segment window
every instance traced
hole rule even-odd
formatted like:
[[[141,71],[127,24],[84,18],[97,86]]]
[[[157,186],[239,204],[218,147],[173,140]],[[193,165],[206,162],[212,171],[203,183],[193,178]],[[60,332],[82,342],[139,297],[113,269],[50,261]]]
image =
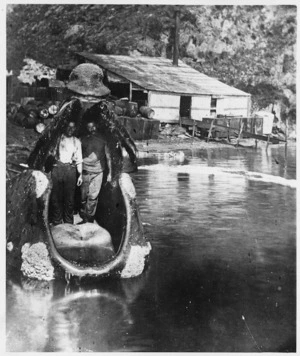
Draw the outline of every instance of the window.
[[[217,113],[216,110],[217,112],[216,108],[217,110],[217,99],[212,97],[211,96],[210,112],[210,116],[214,116],[215,117]]]
[[[132,100],[133,102],[137,102],[139,109],[142,106],[147,106],[148,100],[148,93],[141,90],[132,90]]]

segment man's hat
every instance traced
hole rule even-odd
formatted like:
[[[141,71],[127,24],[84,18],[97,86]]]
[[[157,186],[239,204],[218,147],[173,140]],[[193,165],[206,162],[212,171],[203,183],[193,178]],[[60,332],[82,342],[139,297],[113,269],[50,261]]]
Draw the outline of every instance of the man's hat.
[[[103,72],[101,68],[94,64],[88,63],[84,63],[75,67],[71,72],[67,86],[68,89],[76,93],[87,96],[92,96],[101,97],[106,95],[110,93],[110,90],[102,83],[103,77]]]

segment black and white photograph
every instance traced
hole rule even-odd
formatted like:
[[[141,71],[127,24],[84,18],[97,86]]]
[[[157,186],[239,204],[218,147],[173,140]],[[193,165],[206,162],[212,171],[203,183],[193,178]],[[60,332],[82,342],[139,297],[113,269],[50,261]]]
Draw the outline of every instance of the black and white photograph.
[[[3,66],[6,72],[5,121],[1,129],[6,176],[3,180],[4,214],[6,242],[3,248],[3,314],[0,319],[5,334],[1,343],[5,352],[101,352],[297,353],[297,122],[297,1],[230,2],[226,1],[161,2],[67,1],[6,1],[1,7],[3,18]]]

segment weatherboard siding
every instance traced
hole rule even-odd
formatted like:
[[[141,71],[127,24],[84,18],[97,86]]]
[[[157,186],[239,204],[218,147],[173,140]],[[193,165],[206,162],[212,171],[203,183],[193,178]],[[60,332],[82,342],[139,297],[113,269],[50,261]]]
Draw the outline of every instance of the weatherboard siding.
[[[172,95],[163,93],[149,92],[148,97],[149,103],[148,101],[148,106],[152,108],[155,113],[154,118],[159,120],[165,123],[170,123],[179,122],[179,114],[180,96],[176,95]]]
[[[156,107],[162,108],[164,107],[175,108],[179,109],[180,101],[180,96],[178,95],[173,95],[161,93],[156,93],[152,91],[148,94],[149,106],[150,107],[154,109]]]
[[[180,95],[173,95],[165,93],[155,92],[151,91],[148,96],[149,102],[148,104],[155,112],[154,118],[159,120],[164,123],[179,123],[180,101]],[[217,98],[216,115],[240,115],[246,117],[248,116],[248,111],[249,97],[245,96],[246,97],[224,96],[226,97]],[[203,117],[209,117],[211,109],[211,95],[201,95],[199,96],[192,96],[190,119],[195,120],[202,121]]]
[[[244,96],[246,97],[225,97],[224,100],[224,114],[227,115],[240,115],[246,117],[248,116],[248,105],[249,97]]]
[[[155,113],[154,118],[155,119],[160,120],[160,122],[165,123],[179,123],[179,108],[154,108]]]
[[[202,118],[208,116],[210,113],[210,108],[211,96],[194,96],[192,97],[191,110],[191,119],[195,120],[202,121]]]

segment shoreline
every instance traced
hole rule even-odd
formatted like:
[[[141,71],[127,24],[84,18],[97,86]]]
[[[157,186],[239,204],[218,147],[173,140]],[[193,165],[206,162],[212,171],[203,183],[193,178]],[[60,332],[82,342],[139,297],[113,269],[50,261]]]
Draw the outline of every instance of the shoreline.
[[[235,146],[237,142],[237,138],[231,138],[230,142],[226,139],[211,139],[208,143],[205,139],[201,139],[197,137],[188,137],[184,138],[175,136],[164,136],[160,135],[157,139],[143,140],[135,140],[135,144],[137,149],[137,158],[147,157],[153,155],[167,155],[172,156],[181,151],[189,151],[215,149],[230,148],[228,147],[243,149],[255,149],[255,139],[247,138],[239,140],[239,147]],[[15,166],[21,163],[25,163],[26,159],[34,147],[36,142],[41,135],[32,129],[26,129],[11,123],[7,120],[6,143],[6,163],[9,167],[12,163],[11,170],[15,171]],[[262,141],[257,141],[257,148],[261,149],[266,148],[268,142]],[[293,146],[296,145],[296,139],[288,139],[287,145]],[[282,142],[278,144],[269,144],[270,148],[286,144]]]
[[[194,138],[188,138],[184,139],[176,137],[165,137],[167,138],[150,139],[152,140],[135,141],[136,146],[138,151],[136,156],[139,158],[155,155],[171,153],[181,151],[191,150],[189,151],[197,150],[218,149],[232,147],[232,148],[247,149],[255,149],[255,139],[248,138],[246,139],[241,139],[238,146],[236,146],[237,139],[231,139],[230,142],[224,139],[216,141],[217,140],[212,140],[208,142],[204,139]],[[261,141],[257,141],[257,148],[263,149],[267,147],[267,142]],[[284,142],[278,144],[274,144],[270,143],[268,147],[276,147],[279,145],[283,146],[286,143]],[[288,140],[287,145],[296,145],[296,140]]]

